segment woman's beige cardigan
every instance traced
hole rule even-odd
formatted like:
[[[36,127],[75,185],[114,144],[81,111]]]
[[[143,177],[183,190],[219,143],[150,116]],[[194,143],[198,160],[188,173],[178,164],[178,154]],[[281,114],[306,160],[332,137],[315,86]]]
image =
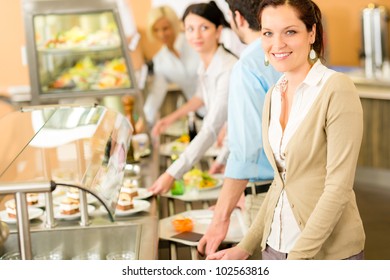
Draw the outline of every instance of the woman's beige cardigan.
[[[339,73],[335,73],[328,79],[321,92],[313,104],[305,119],[290,140],[285,150],[286,156],[286,177],[284,183],[278,172],[268,138],[268,132],[270,116],[270,89],[265,101],[263,116],[263,141],[266,154],[275,172],[275,179],[250,230],[238,246],[251,254],[260,244],[264,251],[271,226],[274,210],[281,192],[285,189],[295,218],[301,230],[301,234],[293,248],[288,255],[288,259],[344,259],[360,252],[364,249],[365,235],[362,222],[359,214],[353,189],[354,178],[363,132],[363,114],[360,100],[353,82],[346,75]]]

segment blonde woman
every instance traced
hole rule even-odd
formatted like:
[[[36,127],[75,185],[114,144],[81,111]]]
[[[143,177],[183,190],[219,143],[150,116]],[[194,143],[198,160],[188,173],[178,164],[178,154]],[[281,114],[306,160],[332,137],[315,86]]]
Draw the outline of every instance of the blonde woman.
[[[153,41],[162,43],[162,47],[153,58],[154,72],[154,77],[152,85],[144,105],[144,110],[145,116],[150,127],[152,127],[156,120],[157,114],[163,102],[166,95],[169,83],[174,83],[179,86],[187,100],[191,99],[196,90],[197,75],[197,71],[199,64],[199,56],[189,45],[182,31],[182,23],[177,16],[172,8],[168,6],[161,6],[152,9],[148,16],[147,33],[149,38]]]

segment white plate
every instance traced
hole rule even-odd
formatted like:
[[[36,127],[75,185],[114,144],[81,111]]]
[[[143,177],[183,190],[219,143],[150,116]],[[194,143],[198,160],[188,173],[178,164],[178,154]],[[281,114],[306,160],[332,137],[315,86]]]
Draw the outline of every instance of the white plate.
[[[89,193],[87,193],[87,202],[88,204],[92,204],[98,202],[98,199],[96,197]],[[56,205],[60,205],[63,200],[68,196],[64,195],[62,196],[61,196],[53,198],[53,204]]]
[[[220,188],[222,186],[223,182],[223,180],[218,178],[216,178],[213,176],[211,176],[217,180],[216,184],[213,186],[208,187],[204,188],[199,188],[201,187],[196,188],[199,189],[197,190],[202,192],[204,191],[208,191],[213,190],[217,188]]]
[[[28,207],[33,207],[40,208],[45,207],[45,197],[44,193],[39,193],[38,196],[38,200],[36,204],[32,205],[28,205]],[[7,205],[7,203],[14,201],[14,199],[12,199],[5,202],[5,205]]]
[[[81,217],[81,213],[80,212],[70,215],[62,214],[59,207],[55,207],[54,210],[54,217],[57,219],[69,220],[73,220],[77,219]],[[88,213],[91,214],[95,209],[96,208],[92,205],[87,205]]]
[[[31,220],[39,217],[43,215],[44,211],[42,209],[34,207],[28,207],[28,211],[29,219]],[[14,218],[10,218],[7,213],[6,210],[2,210],[4,211],[0,211],[0,220],[1,220],[7,223],[14,224],[15,224],[17,220]]]
[[[116,209],[115,214],[117,216],[126,216],[130,215],[143,211],[147,210],[150,206],[150,202],[143,200],[133,200],[134,208],[126,211]]]
[[[149,191],[145,188],[136,188],[138,193],[138,195],[133,199],[146,199],[152,196],[153,194],[153,193]]]

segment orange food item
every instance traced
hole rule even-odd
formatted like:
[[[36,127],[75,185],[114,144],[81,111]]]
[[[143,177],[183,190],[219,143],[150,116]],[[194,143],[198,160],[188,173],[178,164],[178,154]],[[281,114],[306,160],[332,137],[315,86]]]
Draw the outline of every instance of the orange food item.
[[[185,217],[178,217],[172,221],[172,224],[174,228],[177,232],[188,232],[192,231],[193,227],[193,223],[192,219]]]

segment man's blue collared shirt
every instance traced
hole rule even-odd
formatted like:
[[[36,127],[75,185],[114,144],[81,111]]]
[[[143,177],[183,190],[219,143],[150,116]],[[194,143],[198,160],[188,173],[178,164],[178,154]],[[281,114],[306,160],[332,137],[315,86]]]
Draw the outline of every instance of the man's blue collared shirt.
[[[259,39],[248,45],[243,52],[239,60],[235,65],[232,71],[229,90],[228,113],[228,143],[230,152],[225,171],[225,177],[236,179],[249,179],[250,181],[267,180],[273,179],[273,170],[267,159],[263,149],[262,138],[262,115],[265,96],[270,87],[277,82],[281,75],[281,73],[276,72],[273,67],[264,65],[264,53],[261,46],[261,40]]]

